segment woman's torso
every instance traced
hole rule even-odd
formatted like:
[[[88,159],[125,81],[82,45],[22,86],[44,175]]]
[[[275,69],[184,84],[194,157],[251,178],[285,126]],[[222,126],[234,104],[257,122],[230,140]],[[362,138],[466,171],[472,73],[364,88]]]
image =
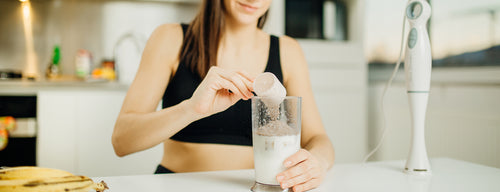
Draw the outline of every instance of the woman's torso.
[[[251,145],[251,114],[250,101],[240,101],[225,111],[194,122],[164,142],[164,154],[161,165],[175,172],[209,171],[214,170],[243,169],[253,167],[253,155]],[[217,66],[225,69],[238,70],[244,71],[254,76],[265,71],[272,72],[282,81],[282,75],[279,54],[279,42],[277,37],[273,37],[261,31],[258,31],[256,46],[251,46],[252,49],[243,52],[236,49],[231,49],[221,46],[219,49],[218,61]],[[172,106],[190,97],[202,79],[185,65],[186,63],[180,57],[178,65],[173,67],[174,73],[165,92],[163,99],[163,108]]]

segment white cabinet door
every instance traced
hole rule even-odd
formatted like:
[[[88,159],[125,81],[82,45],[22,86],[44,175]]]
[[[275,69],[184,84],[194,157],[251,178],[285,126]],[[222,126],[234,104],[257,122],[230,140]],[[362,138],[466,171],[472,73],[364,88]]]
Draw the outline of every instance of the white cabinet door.
[[[111,138],[115,122],[125,96],[125,91],[43,91],[38,94],[38,101],[39,105],[38,112],[39,130],[37,150],[39,166],[57,168],[69,171],[76,174],[81,174],[89,176],[110,176],[121,175],[152,174],[161,159],[162,153],[162,146],[160,145],[145,151],[140,152],[120,158],[115,155],[111,142]]]
[[[37,164],[38,166],[62,169],[74,173],[76,172],[76,126],[76,99],[73,93],[61,91],[51,91],[49,92],[39,92],[37,96],[37,118],[38,124],[37,147]]]
[[[367,148],[366,115],[366,77],[363,69],[341,69],[329,67],[327,68],[313,68],[310,69],[312,87],[321,117],[328,135],[334,146],[336,155],[335,163],[347,163],[360,162],[366,154]]]
[[[148,150],[132,154],[121,158],[116,156],[112,147],[111,138],[114,126],[123,102],[125,96],[125,92],[82,92],[77,97],[76,101],[78,121],[77,138],[77,172],[89,176],[106,176],[123,175],[152,174],[161,160],[163,151],[161,144]]]

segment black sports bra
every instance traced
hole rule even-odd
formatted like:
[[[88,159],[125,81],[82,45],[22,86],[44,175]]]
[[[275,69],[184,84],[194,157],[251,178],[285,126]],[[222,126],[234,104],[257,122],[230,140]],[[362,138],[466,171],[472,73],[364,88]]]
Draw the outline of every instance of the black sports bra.
[[[178,132],[170,138],[177,141],[200,143],[223,144],[252,146],[251,104],[251,100],[241,100],[224,111],[193,122]],[[202,80],[198,74],[191,71],[183,58],[181,58],[177,70],[175,74],[169,83],[164,93],[162,103],[163,108],[167,108],[175,105],[185,100],[190,98]],[[282,72],[280,62],[279,38],[271,35],[268,61],[264,72],[273,72],[282,83]],[[189,26],[181,24],[184,34]]]

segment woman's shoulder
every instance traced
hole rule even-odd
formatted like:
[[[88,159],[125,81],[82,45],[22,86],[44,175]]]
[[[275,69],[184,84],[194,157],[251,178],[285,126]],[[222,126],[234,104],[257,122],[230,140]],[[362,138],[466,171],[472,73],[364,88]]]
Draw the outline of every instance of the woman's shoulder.
[[[279,41],[279,43],[280,55],[287,54],[285,55],[289,55],[300,54],[295,56],[298,56],[303,55],[302,50],[298,41],[291,37],[286,35],[280,35],[280,36],[272,34],[266,33],[268,32],[261,31],[264,36],[273,37],[271,36],[278,37]],[[288,58],[287,56],[285,59]],[[283,58],[283,56],[280,57]]]
[[[146,45],[143,52],[143,56],[144,66],[153,66],[156,68],[160,69],[167,66],[170,70],[174,70],[179,57],[179,54],[182,46],[183,38],[183,34],[181,26],[178,24],[162,24],[155,29],[150,36]],[[141,66],[143,63],[141,60]]]
[[[290,63],[297,63],[297,61],[302,61],[304,56],[304,54],[300,45],[298,41],[291,37],[284,35],[279,37],[279,38],[280,51],[281,59],[285,64]]]
[[[166,54],[172,58],[176,58],[179,53],[182,46],[183,38],[183,33],[181,25],[177,23],[170,23],[166,24],[163,24],[157,27],[153,32],[148,41],[149,46],[150,44],[151,51],[155,52],[157,51],[162,54]]]
[[[174,41],[179,40],[182,42],[183,36],[183,31],[180,23],[167,23],[159,26],[154,30],[151,36],[151,38],[158,38],[158,40]]]
[[[300,74],[300,70],[307,68],[307,65],[304,54],[302,50],[298,41],[291,37],[284,35],[279,37],[280,53],[281,64],[283,71],[283,78],[285,83],[287,83],[290,76],[295,76],[292,74]]]
[[[280,48],[287,51],[300,51],[301,53],[301,48],[299,43],[298,42],[298,41],[291,37],[286,35],[283,35],[279,37],[280,44]]]
[[[278,35],[266,32],[264,30],[260,30],[262,36],[273,37],[273,36],[278,38],[279,40],[279,44],[280,50],[296,50],[294,51],[300,50],[300,46],[298,42],[293,38],[289,36],[285,35]]]
[[[178,31],[182,32],[182,25],[184,24],[178,23],[165,23],[160,25],[155,29],[159,30],[166,31]]]

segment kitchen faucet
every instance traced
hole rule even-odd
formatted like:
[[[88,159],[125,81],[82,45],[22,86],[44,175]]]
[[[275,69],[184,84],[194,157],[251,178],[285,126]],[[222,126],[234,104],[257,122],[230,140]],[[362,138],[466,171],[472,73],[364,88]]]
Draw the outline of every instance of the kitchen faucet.
[[[117,51],[120,45],[121,46],[126,40],[130,40],[135,46],[136,50],[138,54],[141,54],[143,49],[144,49],[146,40],[145,41],[144,36],[143,36],[137,33],[130,31],[129,31],[120,36],[116,42],[113,47],[113,59],[115,62],[115,72],[117,75],[118,80],[122,82],[127,79],[122,76],[124,72],[131,71],[133,71],[132,75],[134,75],[137,70],[138,64],[134,66],[128,66],[130,68],[131,67],[135,67],[131,69],[125,68],[128,67],[124,65],[123,64],[123,60],[121,63],[120,61],[117,57]]]

